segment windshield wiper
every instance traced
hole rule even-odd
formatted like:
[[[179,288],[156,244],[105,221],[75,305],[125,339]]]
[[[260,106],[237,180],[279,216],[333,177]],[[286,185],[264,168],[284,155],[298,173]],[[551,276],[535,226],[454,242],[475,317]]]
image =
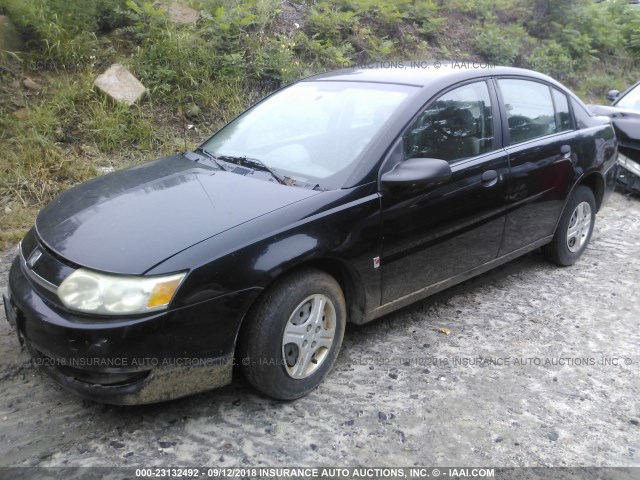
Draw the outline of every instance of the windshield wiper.
[[[224,171],[225,169],[219,161],[218,157],[211,152],[206,149],[202,147],[197,147],[196,150],[197,151],[204,153],[219,169]]]
[[[287,178],[265,164],[260,160],[243,156],[220,156],[215,158],[218,159],[243,166],[247,166],[256,169],[265,171],[269,173],[280,183],[284,185],[291,185],[295,182],[287,180]]]

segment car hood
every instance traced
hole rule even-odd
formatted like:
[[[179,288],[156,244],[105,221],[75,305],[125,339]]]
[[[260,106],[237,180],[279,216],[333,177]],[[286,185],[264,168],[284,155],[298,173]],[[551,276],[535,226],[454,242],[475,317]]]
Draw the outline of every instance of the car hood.
[[[244,176],[211,168],[179,155],[165,158],[96,178],[72,188],[55,199],[40,212],[36,220],[36,230],[42,243],[60,256],[77,265],[102,271],[127,274],[141,274],[173,255],[197,243],[243,223],[319,193],[315,191]]]
[[[596,115],[605,115],[611,117],[618,139],[624,143],[629,142],[633,144],[637,144],[636,148],[640,148],[640,116],[640,111],[636,110],[624,109],[613,106],[593,105],[589,105],[589,109]]]

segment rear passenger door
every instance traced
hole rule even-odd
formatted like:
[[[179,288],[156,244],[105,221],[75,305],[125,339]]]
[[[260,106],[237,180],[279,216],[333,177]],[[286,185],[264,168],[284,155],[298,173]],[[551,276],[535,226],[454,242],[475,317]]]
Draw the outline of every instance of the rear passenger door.
[[[506,220],[504,238],[498,255],[505,255],[552,235],[564,205],[574,174],[573,164],[577,141],[577,135],[566,94],[544,82],[517,77],[496,79],[503,115],[503,134],[509,155],[510,173],[508,188],[509,213]]]

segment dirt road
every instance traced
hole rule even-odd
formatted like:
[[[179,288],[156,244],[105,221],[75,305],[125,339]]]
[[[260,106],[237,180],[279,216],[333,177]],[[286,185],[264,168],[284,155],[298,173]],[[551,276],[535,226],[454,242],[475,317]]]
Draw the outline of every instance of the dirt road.
[[[361,328],[348,328],[342,354],[334,371],[317,391],[293,403],[280,403],[259,395],[240,377],[226,388],[168,403],[138,407],[112,407],[85,401],[65,391],[31,366],[0,312],[0,465],[79,466],[158,466],[195,465],[220,466],[399,466],[425,465],[526,466],[640,466],[640,201],[615,194],[597,217],[595,235],[583,259],[571,268],[557,268],[535,253]],[[0,288],[4,288],[12,251],[0,255]]]

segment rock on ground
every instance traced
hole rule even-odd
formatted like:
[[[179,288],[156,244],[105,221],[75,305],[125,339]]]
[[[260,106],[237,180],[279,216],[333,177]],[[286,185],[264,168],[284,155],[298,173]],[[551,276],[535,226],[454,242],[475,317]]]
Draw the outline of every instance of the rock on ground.
[[[129,105],[135,104],[145,94],[146,90],[142,83],[122,65],[118,64],[113,64],[102,74],[96,78],[94,85],[107,95],[116,101],[125,103]]]
[[[196,10],[187,6],[175,2],[167,5],[162,5],[162,8],[166,10],[169,15],[170,20],[175,23],[181,25],[191,24],[195,23],[199,20],[200,16],[199,12]]]
[[[582,259],[572,267],[560,268],[546,262],[538,251],[362,327],[348,326],[342,352],[333,371],[316,391],[294,402],[278,402],[260,395],[240,377],[224,388],[168,403],[128,408],[107,406],[80,399],[60,387],[28,363],[0,309],[0,465],[43,466],[317,466],[640,466],[640,345],[638,289],[640,282],[640,199],[615,194],[598,214],[593,238]],[[0,254],[0,290],[5,286],[10,261],[15,253],[13,249]]]

